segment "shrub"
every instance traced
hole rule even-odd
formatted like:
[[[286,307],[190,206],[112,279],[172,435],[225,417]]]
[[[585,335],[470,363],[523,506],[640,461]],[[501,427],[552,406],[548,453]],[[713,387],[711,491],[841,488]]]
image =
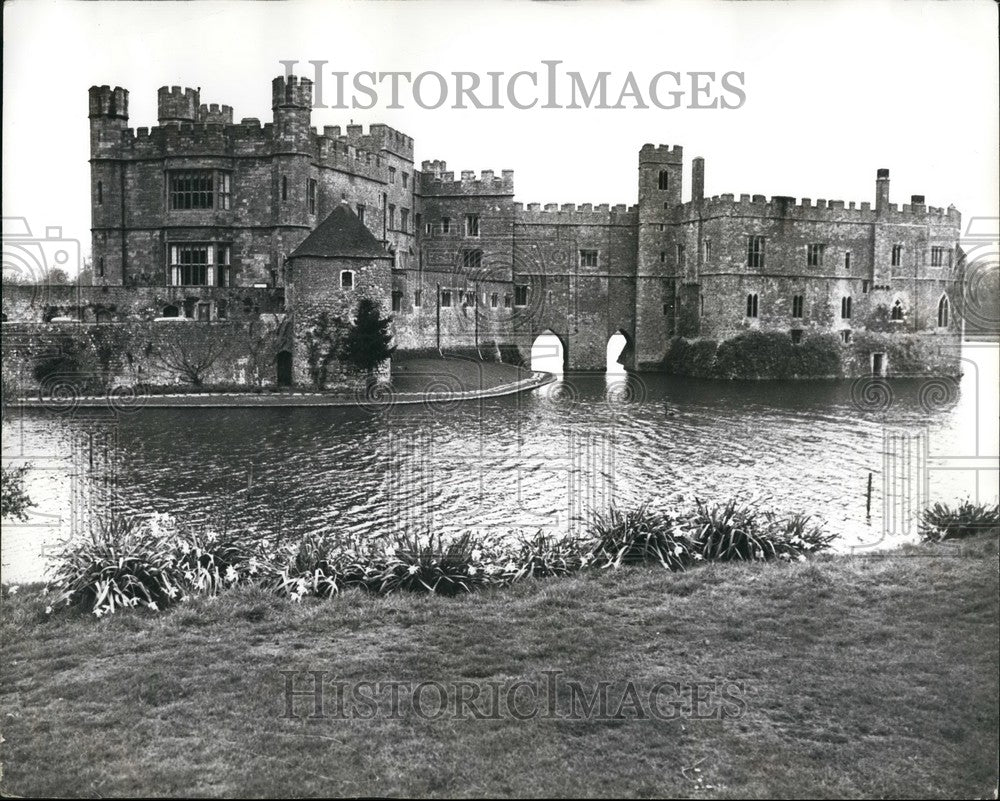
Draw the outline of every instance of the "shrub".
[[[467,533],[445,546],[440,535],[431,535],[423,542],[418,536],[411,539],[401,538],[398,546],[386,555],[384,566],[376,581],[370,584],[371,588],[383,594],[400,590],[435,593],[448,596],[471,592],[487,583],[488,579],[483,565],[474,557],[475,545],[470,534]]]
[[[623,565],[654,562],[672,570],[683,569],[691,558],[691,544],[679,521],[668,514],[651,511],[646,503],[631,511],[622,511],[613,504],[607,515],[596,514],[588,532],[592,540],[585,556],[586,563],[600,567],[619,567]]]
[[[693,536],[695,551],[700,558],[715,561],[764,559],[768,557],[769,545],[767,539],[760,536],[760,513],[733,500],[720,504],[709,505],[696,498],[694,511],[687,522]]]
[[[997,534],[1000,530],[1000,505],[988,506],[984,504],[974,504],[969,501],[965,501],[953,509],[946,504],[937,503],[922,512],[918,526],[923,541],[937,542],[948,539],[964,538],[982,533]]]
[[[176,563],[176,555],[149,527],[131,519],[117,517],[100,523],[97,531],[89,537],[69,541],[57,555],[57,567],[49,587],[57,592],[53,605],[82,606],[90,609],[97,617],[113,613],[119,609],[143,604],[152,609],[161,609],[183,598],[183,572]]]
[[[14,519],[23,522],[27,520],[27,510],[36,505],[29,497],[24,486],[24,477],[29,468],[28,464],[13,468],[0,468],[0,516],[4,519]]]
[[[716,357],[719,344],[715,340],[707,339],[688,340],[676,336],[671,341],[663,363],[663,368],[666,372],[676,375],[707,378],[714,375]]]
[[[731,500],[725,503],[709,505],[696,498],[694,513],[687,520],[696,557],[709,561],[789,559],[805,559],[806,555],[828,548],[835,536],[825,533],[820,525],[810,523],[810,516],[795,514],[788,518],[779,518],[772,512],[760,512],[754,507]]]
[[[296,601],[308,595],[329,598],[349,587],[366,588],[381,576],[380,565],[374,560],[370,550],[344,544],[325,535],[307,535],[298,545],[286,550],[284,562],[273,558],[266,568],[266,574],[263,582],[265,587]]]
[[[606,514],[595,515],[583,538],[554,538],[540,531],[529,538],[515,533],[474,538],[469,532],[447,543],[441,535],[401,537],[389,543],[346,541],[331,534],[312,535],[280,548],[266,548],[250,531],[200,532],[162,525],[159,521],[115,518],[102,523],[94,534],[68,542],[57,555],[55,572],[48,588],[56,591],[55,606],[83,606],[99,617],[126,607],[143,606],[157,611],[195,594],[215,595],[237,584],[248,584],[296,601],[308,596],[330,598],[351,587],[378,594],[405,591],[453,596],[525,579],[568,575],[584,569],[604,569],[636,564],[658,564],[669,570],[682,570],[699,561],[799,559],[828,547],[833,537],[803,514],[784,518],[735,501],[711,506],[697,499],[693,508],[684,512],[653,511],[647,503],[629,511],[612,506]],[[995,525],[997,511],[989,510]]]
[[[243,533],[220,534],[165,531],[153,521],[119,517],[100,520],[96,529],[88,536],[76,538],[65,544],[55,557],[56,567],[48,589],[56,593],[53,605],[82,606],[100,617],[122,608],[143,605],[156,611],[184,599],[191,593],[214,594],[258,573],[262,555]]]
[[[579,542],[569,538],[556,538],[547,535],[540,529],[532,538],[520,537],[516,548],[500,572],[504,582],[511,582],[531,578],[544,578],[567,575],[580,569],[589,561]]]

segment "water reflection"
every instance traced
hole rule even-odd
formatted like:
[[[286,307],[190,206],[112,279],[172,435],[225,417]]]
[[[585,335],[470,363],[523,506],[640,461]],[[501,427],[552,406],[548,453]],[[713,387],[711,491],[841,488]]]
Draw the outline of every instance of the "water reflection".
[[[906,533],[894,522],[883,537],[882,509],[900,506],[886,491],[923,486],[931,499],[995,498],[997,490],[997,350],[970,347],[962,387],[933,387],[927,380],[892,381],[890,402],[865,403],[865,386],[853,381],[734,383],[686,380],[656,375],[573,375],[526,395],[442,406],[399,406],[381,410],[300,408],[146,410],[132,414],[23,412],[4,421],[4,465],[31,462],[28,491],[40,504],[26,525],[4,525],[2,562],[5,582],[39,577],[44,549],[71,531],[84,529],[93,513],[110,503],[138,513],[167,512],[190,518],[208,514],[254,528],[264,536],[296,537],[311,531],[331,530],[368,537],[385,537],[397,528],[457,532],[471,528],[567,531],[608,503],[671,502],[678,496],[764,498],[781,510],[812,512],[842,535],[841,547],[896,544]],[[874,477],[873,520],[865,517],[865,492],[870,471]]]

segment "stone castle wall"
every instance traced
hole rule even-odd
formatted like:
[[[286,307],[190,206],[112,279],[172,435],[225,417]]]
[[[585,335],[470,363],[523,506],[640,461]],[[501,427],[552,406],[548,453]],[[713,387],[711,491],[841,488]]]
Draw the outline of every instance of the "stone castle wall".
[[[629,342],[625,363],[638,369],[660,367],[675,336],[723,341],[750,330],[782,332],[797,342],[803,335],[833,333],[847,340],[866,332],[958,339],[960,332],[960,214],[926,205],[921,196],[902,206],[889,203],[889,171],[878,171],[874,203],[740,195],[704,196],[705,161],[692,160],[690,200],[684,200],[684,152],[680,146],[644,145],[638,153],[638,205],[517,203],[512,170],[450,171],[445,161],[425,161],[415,170],[412,138],[383,125],[311,128],[312,85],[308,80],[282,76],[272,83],[272,122],[234,121],[231,107],[202,103],[198,90],[164,86],[159,93],[158,127],[129,129],[127,90],[94,86],[90,92],[94,264],[100,289],[87,290],[85,299],[51,295],[48,302],[26,302],[21,293],[3,303],[8,319],[50,319],[55,314],[90,319],[146,317],[168,303],[180,304],[188,316],[207,305],[214,320],[221,292],[237,288],[169,286],[168,261],[171,243],[206,242],[230,245],[229,283],[265,295],[271,306],[290,282],[285,257],[338,205],[347,203],[385,248],[390,259],[369,288],[393,317],[399,350],[514,348],[527,355],[537,335],[550,330],[563,341],[567,369],[603,369],[608,338],[621,331]],[[196,169],[228,177],[230,193],[225,209],[171,210],[167,177],[172,171]],[[357,292],[342,294],[337,277],[318,264],[299,275],[299,286],[284,299],[287,311],[343,308]],[[763,264],[749,262],[748,238],[764,238]],[[822,243],[823,258],[810,263],[809,248]],[[938,325],[940,305],[947,297],[947,324]],[[748,314],[747,295],[756,296],[756,314]]]

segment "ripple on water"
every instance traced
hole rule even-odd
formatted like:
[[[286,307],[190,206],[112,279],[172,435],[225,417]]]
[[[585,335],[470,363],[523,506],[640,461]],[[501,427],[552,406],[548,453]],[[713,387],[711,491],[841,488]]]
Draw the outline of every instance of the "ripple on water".
[[[254,528],[263,536],[297,537],[331,530],[358,537],[385,537],[398,528],[454,534],[468,529],[546,528],[556,532],[610,503],[669,502],[679,494],[708,498],[769,498],[783,511],[803,511],[825,519],[841,534],[842,548],[881,542],[881,520],[866,520],[864,491],[869,471],[876,475],[873,510],[881,509],[883,430],[926,431],[938,453],[970,452],[983,427],[968,425],[970,415],[997,416],[982,400],[963,394],[947,408],[929,413],[920,403],[920,384],[895,386],[892,408],[880,415],[861,414],[851,401],[851,382],[724,384],[645,375],[639,403],[610,400],[603,376],[571,377],[558,394],[547,391],[438,408],[403,406],[379,416],[352,409],[150,410],[116,419],[85,413],[57,418],[34,411],[4,423],[4,460],[27,454],[33,466],[27,485],[41,512],[27,526],[4,526],[3,563],[5,581],[37,579],[41,570],[40,550],[81,524],[88,502],[97,509],[113,487],[120,508],[139,513],[166,512],[189,518],[212,516]],[[935,475],[935,490],[948,501],[969,491],[968,474]],[[103,459],[99,441],[111,433],[117,438],[109,460]],[[94,467],[90,463],[90,437],[98,441]]]

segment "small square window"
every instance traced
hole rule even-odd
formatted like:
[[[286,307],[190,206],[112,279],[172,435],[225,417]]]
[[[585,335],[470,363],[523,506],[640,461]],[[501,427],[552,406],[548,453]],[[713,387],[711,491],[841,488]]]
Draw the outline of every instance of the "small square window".
[[[580,267],[598,267],[598,250],[579,250]]]
[[[340,284],[342,289],[354,289],[354,272],[350,270],[343,270],[340,274]]]

